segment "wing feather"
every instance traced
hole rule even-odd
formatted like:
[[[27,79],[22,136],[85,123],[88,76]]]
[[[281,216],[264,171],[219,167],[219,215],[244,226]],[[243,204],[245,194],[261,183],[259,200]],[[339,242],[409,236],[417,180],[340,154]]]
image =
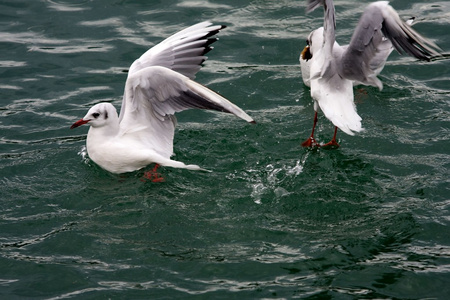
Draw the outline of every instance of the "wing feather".
[[[402,21],[395,10],[389,5],[387,1],[379,1],[368,5],[360,19],[349,44],[343,55],[339,65],[339,73],[342,77],[368,85],[377,86],[380,90],[382,87],[382,83],[376,76],[380,71],[391,51],[392,46],[401,54],[406,53],[421,60],[429,60],[433,56],[439,55],[438,51],[439,47],[416,32],[406,23]]]
[[[180,73],[191,79],[195,79],[195,75],[201,68],[201,64],[208,58],[204,55],[212,49],[211,44],[219,39],[211,37],[227,26],[221,25],[213,25],[210,21],[205,21],[191,26],[176,33],[164,40],[147,51],[138,59],[134,61],[129,70],[128,77],[141,70],[153,66],[160,66],[168,68]],[[119,123],[123,118],[123,113],[126,109],[127,101],[127,90],[125,89],[119,117]]]
[[[335,31],[336,27],[335,10],[334,4],[332,0],[308,0],[307,12],[311,12],[321,5],[324,7],[324,12],[323,35],[323,46],[320,48],[324,51],[325,61],[324,65],[322,69],[321,76],[326,76],[326,73],[330,73],[334,72],[335,67],[333,55],[333,48],[335,44],[336,40]]]
[[[150,66],[162,66],[177,71],[194,80],[196,74],[199,70],[198,66],[202,64],[208,58],[203,55],[213,49],[209,46],[218,39],[211,37],[227,26],[221,25],[214,25],[210,22],[206,21],[194,25],[178,32],[151,48],[132,64],[129,71],[129,75]],[[179,65],[176,58],[187,57],[192,58],[188,66],[182,62]]]
[[[125,90],[124,104],[121,113],[123,117],[120,123],[121,135],[131,135],[141,140],[161,155],[169,158],[173,151],[173,139],[176,122],[174,113],[193,108],[213,110],[234,114],[248,122],[255,122],[244,111],[223,97],[183,75],[164,67],[155,66],[143,69],[132,74],[127,80]]]

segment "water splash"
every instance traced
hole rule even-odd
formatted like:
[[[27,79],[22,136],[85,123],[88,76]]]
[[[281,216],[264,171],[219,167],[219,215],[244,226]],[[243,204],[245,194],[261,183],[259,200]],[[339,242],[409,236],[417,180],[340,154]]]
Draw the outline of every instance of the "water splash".
[[[90,159],[89,159],[86,146],[83,146],[77,154],[81,156],[83,162],[88,165],[90,163]]]
[[[301,159],[296,161],[294,166],[287,164],[277,166],[277,164],[269,164],[264,167],[264,170],[256,169],[252,169],[248,171],[248,177],[252,191],[250,195],[256,204],[262,204],[263,197],[274,197],[276,200],[289,195],[293,192],[289,190],[293,188],[289,182],[293,180],[303,172],[304,166],[308,153]]]

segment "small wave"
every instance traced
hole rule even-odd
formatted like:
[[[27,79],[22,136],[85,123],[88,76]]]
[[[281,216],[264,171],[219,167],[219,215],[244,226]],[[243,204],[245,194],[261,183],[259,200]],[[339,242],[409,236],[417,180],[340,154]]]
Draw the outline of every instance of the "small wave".
[[[89,2],[87,0],[83,1],[79,1],[75,4],[71,2],[58,0],[59,1],[53,0],[47,0],[47,1],[49,8],[62,12],[75,12],[79,11],[88,10],[89,8],[85,6],[85,4]]]

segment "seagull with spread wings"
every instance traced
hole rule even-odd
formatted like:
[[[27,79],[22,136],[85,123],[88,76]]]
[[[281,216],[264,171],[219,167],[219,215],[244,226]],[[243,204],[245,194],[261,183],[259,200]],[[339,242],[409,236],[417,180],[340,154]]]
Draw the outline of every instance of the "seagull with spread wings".
[[[336,26],[334,5],[332,0],[308,0],[307,12],[311,12],[322,4],[324,8],[324,22],[322,27],[311,32],[307,40],[307,44],[300,56],[300,62],[303,80],[306,86],[310,86],[311,95],[314,100],[315,117],[311,136],[301,145],[305,147],[315,147],[326,146],[334,148],[340,147],[336,140],[337,128],[348,134],[352,135],[363,130],[360,117],[357,112],[354,101],[353,88],[354,84],[370,85],[382,89],[382,83],[377,77],[383,68],[388,57],[394,48],[401,54],[405,53],[420,60],[428,61],[433,58],[440,56],[440,49],[436,44],[422,36],[410,27],[407,22],[402,21],[396,11],[390,6],[388,1],[379,1],[369,4],[364,11],[355,29],[349,44],[341,47],[336,41],[335,30]],[[317,142],[314,137],[314,131],[318,119],[317,114],[319,107],[327,118],[335,125],[334,136],[330,142],[322,145]]]
[[[173,154],[173,141],[176,122],[175,113],[192,108],[215,110],[233,114],[247,122],[254,123],[253,119],[237,106],[218,94],[192,80],[207,57],[204,55],[212,49],[211,44],[218,39],[212,37],[226,26],[214,25],[209,22],[202,22],[187,28],[169,37],[146,52],[130,66],[125,86],[121,110],[119,117],[114,106],[109,103],[100,103],[93,106],[83,118],[73,124],[72,129],[84,124],[90,125],[87,137],[86,146],[89,157],[98,165],[109,172],[118,174],[141,169],[152,163],[158,165],[195,170],[202,170],[198,165],[188,165],[170,158]],[[160,177],[149,175],[156,181],[160,181]]]

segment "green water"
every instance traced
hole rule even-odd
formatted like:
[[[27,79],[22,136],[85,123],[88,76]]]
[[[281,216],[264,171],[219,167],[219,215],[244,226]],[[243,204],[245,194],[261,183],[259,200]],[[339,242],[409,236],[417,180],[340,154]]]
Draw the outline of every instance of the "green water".
[[[13,0],[0,2],[0,162],[1,178],[0,219],[0,299],[232,299],[448,299],[450,292],[449,93],[449,61],[422,63],[393,53],[381,76],[384,86],[383,92],[371,87],[355,88],[355,99],[366,131],[352,137],[339,132],[339,150],[306,151],[299,144],[309,136],[314,109],[308,88],[302,85],[298,56],[310,31],[321,26],[321,11],[305,15],[305,1],[126,1]],[[242,107],[258,122],[255,126],[229,115],[200,111],[189,111],[179,114],[175,143],[176,160],[210,169],[212,173],[160,168],[165,183],[142,181],[143,171],[118,176],[107,173],[81,155],[88,127],[69,129],[95,102],[110,101],[119,109],[127,70],[131,62],[153,45],[178,30],[207,19],[227,25],[196,79]],[[417,16],[415,28],[438,43],[445,50],[450,51],[449,19],[450,3],[446,1],[391,1],[402,17]],[[347,44],[365,1],[336,1],[338,41]],[[330,123],[320,115],[317,136],[320,142],[328,142],[334,130]]]

